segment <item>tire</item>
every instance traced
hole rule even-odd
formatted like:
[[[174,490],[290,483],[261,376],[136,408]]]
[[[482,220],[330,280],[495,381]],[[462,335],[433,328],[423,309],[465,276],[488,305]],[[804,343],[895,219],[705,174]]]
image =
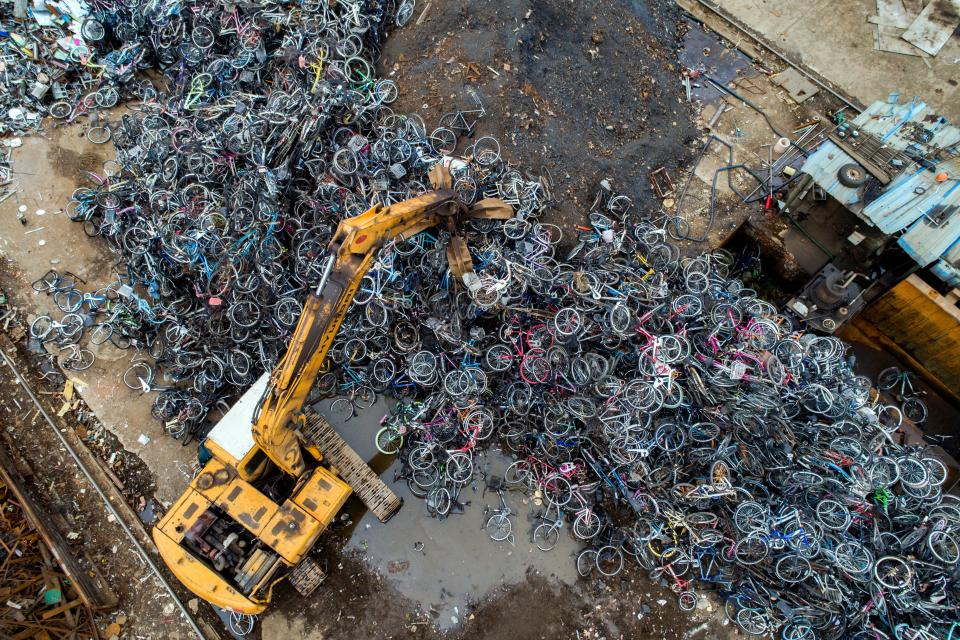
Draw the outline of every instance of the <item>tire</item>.
[[[921,424],[928,418],[928,409],[925,404],[917,398],[907,398],[902,405],[902,411],[905,417],[915,424]]]
[[[448,489],[441,487],[436,487],[429,492],[426,501],[427,507],[431,514],[436,516],[443,517],[448,514],[452,505],[452,499]]]
[[[529,463],[524,460],[518,460],[510,465],[504,473],[504,480],[509,485],[520,485],[525,484],[529,473]]]
[[[624,563],[623,555],[620,549],[611,545],[607,545],[598,549],[596,559],[596,567],[599,572],[607,577],[612,577],[616,575],[623,569]]]
[[[80,349],[77,353],[76,363],[71,368],[75,371],[85,371],[91,367],[92,367],[94,362],[97,358],[90,349]]]
[[[51,317],[47,315],[37,316],[31,323],[29,330],[31,337],[42,342],[48,337],[52,330],[53,325],[53,321]]]
[[[72,313],[78,311],[83,304],[84,298],[82,293],[75,289],[64,289],[56,291],[53,295],[53,299],[58,308],[65,313]]]
[[[698,602],[698,598],[697,594],[691,591],[684,591],[679,594],[678,605],[680,609],[687,612],[692,611],[696,608]]]
[[[582,551],[577,557],[576,563],[578,574],[582,577],[586,578],[595,570],[596,564],[597,550],[589,548]]]
[[[144,389],[141,380],[145,381],[147,387],[151,384],[153,376],[153,372],[150,366],[144,362],[139,362],[131,365],[124,373],[122,377],[124,384],[132,390],[140,391]]]
[[[890,367],[881,371],[877,379],[877,387],[883,391],[888,391],[895,387],[900,378],[900,370],[896,367]]]
[[[64,100],[52,103],[48,110],[50,116],[57,119],[64,119],[70,116],[73,110],[72,105]]]
[[[849,163],[844,165],[838,170],[837,177],[840,183],[845,186],[851,188],[856,188],[863,185],[868,180],[869,175],[863,167],[856,163]]]
[[[388,455],[394,455],[398,453],[403,443],[403,437],[395,427],[387,426],[379,430],[376,435],[375,440],[376,447],[381,454]]]
[[[544,523],[535,528],[533,537],[534,542],[539,549],[544,552],[552,550],[559,541],[560,533],[560,529],[552,524]]]
[[[602,525],[599,515],[592,511],[584,511],[578,514],[573,526],[573,530],[576,537],[582,540],[592,539],[600,532]]]
[[[502,514],[495,514],[488,519],[484,528],[492,540],[500,542],[507,540],[510,536],[512,532],[512,524],[508,517]]]
[[[340,397],[333,401],[330,406],[331,413],[340,421],[345,422],[349,420],[354,416],[355,412],[353,403],[351,399],[343,397]]]

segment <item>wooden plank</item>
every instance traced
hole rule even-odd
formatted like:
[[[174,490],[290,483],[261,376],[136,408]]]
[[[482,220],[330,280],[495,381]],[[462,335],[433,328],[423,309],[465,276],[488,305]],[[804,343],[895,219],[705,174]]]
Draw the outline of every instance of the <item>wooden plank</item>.
[[[82,605],[82,601],[78,598],[60,605],[58,607],[44,611],[41,615],[41,619],[47,620],[76,607]]]
[[[16,473],[14,465],[4,449],[0,446],[0,475],[10,491],[16,496],[27,518],[40,535],[64,572],[70,579],[84,603],[93,610],[112,608],[118,603],[117,596],[104,585],[98,584],[85,572],[69,549],[69,545],[61,533],[49,523],[42,510],[29,494]]]
[[[960,25],[960,0],[932,0],[902,35],[903,39],[932,56],[936,56],[949,39],[954,30]]]

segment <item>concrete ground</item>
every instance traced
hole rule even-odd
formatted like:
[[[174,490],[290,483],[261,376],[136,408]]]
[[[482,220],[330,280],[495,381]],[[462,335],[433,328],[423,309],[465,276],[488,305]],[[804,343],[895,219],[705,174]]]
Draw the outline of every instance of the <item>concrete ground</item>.
[[[954,121],[960,121],[960,102],[957,98],[960,81],[960,38],[953,35],[936,57],[926,58],[874,50],[874,27],[867,19],[877,13],[876,0],[812,0],[805,2],[790,0],[711,0],[713,4],[765,39],[793,61],[807,66],[865,105],[884,99],[891,93],[900,93],[903,99],[917,96]]]
[[[38,314],[50,313],[56,320],[63,316],[49,295],[34,292],[30,284],[51,269],[73,272],[85,281],[84,291],[93,291],[116,280],[115,258],[103,243],[86,237],[79,223],[72,222],[63,211],[76,187],[90,183],[85,171],[103,175],[103,162],[112,157],[112,145],[93,145],[85,137],[85,122],[59,127],[47,126],[42,134],[22,139],[24,144],[13,152],[13,178],[19,187],[15,195],[0,204],[0,257],[5,258],[3,287],[11,298],[11,304],[20,309],[29,321]],[[123,384],[122,375],[129,365],[130,353],[106,343],[99,347],[91,346],[97,357],[94,366],[86,371],[70,373],[76,389],[101,421],[118,439],[124,448],[140,457],[153,472],[158,500],[172,502],[180,494],[191,476],[187,474],[196,458],[195,447],[184,447],[165,433],[162,425],[150,415],[151,396],[132,391]],[[22,226],[16,222],[17,208],[25,204],[27,224]]]

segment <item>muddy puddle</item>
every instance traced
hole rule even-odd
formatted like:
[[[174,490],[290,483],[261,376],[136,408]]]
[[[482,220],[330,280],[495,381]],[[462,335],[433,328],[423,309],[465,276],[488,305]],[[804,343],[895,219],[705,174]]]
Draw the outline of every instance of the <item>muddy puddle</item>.
[[[371,569],[380,573],[402,594],[421,607],[441,630],[453,629],[469,619],[474,604],[500,591],[503,586],[523,582],[530,571],[570,585],[576,580],[575,556],[580,547],[565,524],[557,546],[547,553],[538,549],[531,540],[532,529],[541,522],[535,515],[543,510],[520,492],[510,490],[504,496],[513,513],[513,543],[492,541],[483,529],[485,508],[500,505],[496,492],[485,490],[485,482],[478,476],[461,493],[462,511],[440,520],[430,517],[423,501],[413,496],[404,482],[394,482],[394,460],[379,454],[373,442],[382,417],[388,410],[390,402],[380,399],[371,409],[346,422],[337,421],[329,412],[329,400],[316,406],[351,446],[379,472],[384,480],[404,501],[404,506],[387,524],[381,523],[353,497],[345,509],[353,522],[344,533],[350,537],[345,550],[357,553]],[[492,448],[475,456],[475,468],[491,476],[502,476],[511,459]]]

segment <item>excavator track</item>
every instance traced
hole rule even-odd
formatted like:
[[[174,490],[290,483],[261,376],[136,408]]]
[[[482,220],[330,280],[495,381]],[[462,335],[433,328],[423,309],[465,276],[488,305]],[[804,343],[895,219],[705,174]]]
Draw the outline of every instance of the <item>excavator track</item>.
[[[304,412],[305,422],[301,432],[305,441],[316,446],[328,462],[336,469],[338,473],[352,488],[354,492],[371,512],[382,522],[389,520],[402,506],[402,501],[377,475],[359,455],[355,452],[320,414],[307,408]]]

